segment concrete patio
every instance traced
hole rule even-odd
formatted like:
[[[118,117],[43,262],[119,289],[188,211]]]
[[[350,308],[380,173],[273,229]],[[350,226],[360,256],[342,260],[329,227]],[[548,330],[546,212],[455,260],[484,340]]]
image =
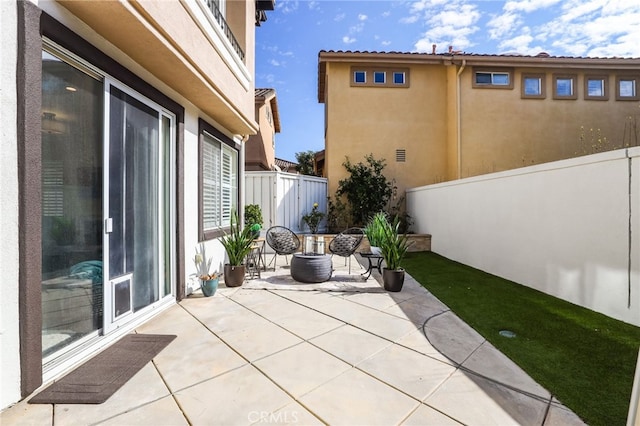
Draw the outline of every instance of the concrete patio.
[[[178,337],[103,405],[32,405],[23,401],[0,414],[1,425],[242,425],[246,424],[415,425],[575,425],[584,423],[408,275],[401,293],[386,293],[373,276],[363,281],[357,257],[353,257],[350,276],[343,258],[335,257],[333,280],[322,284],[293,283],[283,257],[276,271],[263,272],[261,279],[249,280],[239,288],[220,287],[214,297],[204,298],[198,291],[137,329],[137,333],[174,334]]]

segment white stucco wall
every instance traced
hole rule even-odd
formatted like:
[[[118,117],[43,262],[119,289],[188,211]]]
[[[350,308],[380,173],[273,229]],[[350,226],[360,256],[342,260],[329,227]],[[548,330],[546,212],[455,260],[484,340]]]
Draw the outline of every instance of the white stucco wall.
[[[0,1],[0,58],[0,123],[0,165],[0,236],[2,243],[0,247],[0,269],[3,280],[0,290],[0,407],[5,407],[19,400],[20,396],[19,326],[18,315],[18,199],[16,104],[17,12],[15,1]]]
[[[415,219],[414,231],[433,234],[432,249],[441,255],[556,296],[640,327],[640,147],[627,150],[620,150],[413,189],[407,192],[408,213]]]

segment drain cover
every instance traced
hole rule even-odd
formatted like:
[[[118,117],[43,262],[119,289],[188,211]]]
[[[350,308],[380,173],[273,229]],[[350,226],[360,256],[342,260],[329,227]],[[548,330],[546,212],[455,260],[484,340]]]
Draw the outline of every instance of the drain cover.
[[[514,331],[506,330],[502,330],[498,333],[502,336],[508,338],[514,338],[516,337],[516,333],[512,332]]]

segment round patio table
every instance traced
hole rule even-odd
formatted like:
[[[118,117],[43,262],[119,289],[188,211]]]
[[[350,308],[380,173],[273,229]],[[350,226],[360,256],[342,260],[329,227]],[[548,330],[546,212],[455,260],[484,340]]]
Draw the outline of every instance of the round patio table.
[[[317,255],[311,254],[307,255],[298,253],[294,253],[293,256],[290,269],[292,278],[296,281],[306,283],[318,283],[327,281],[331,278],[332,268],[331,256],[327,255]]]

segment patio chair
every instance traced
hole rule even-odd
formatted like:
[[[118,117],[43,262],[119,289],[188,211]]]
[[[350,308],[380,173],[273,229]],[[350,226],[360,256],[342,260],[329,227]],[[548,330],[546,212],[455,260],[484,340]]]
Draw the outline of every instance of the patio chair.
[[[288,264],[288,260],[286,256],[294,253],[299,249],[300,243],[298,236],[294,232],[287,228],[282,226],[273,226],[266,231],[266,243],[273,249],[275,253],[273,258],[269,265],[273,262],[274,264],[274,271],[276,266],[276,259],[277,255],[284,255],[287,264]]]
[[[361,243],[364,235],[362,228],[352,227],[341,232],[332,239],[329,245],[329,250],[331,253],[345,258],[345,265],[348,257],[349,267],[349,273],[350,275],[351,261],[351,257],[355,252]]]

